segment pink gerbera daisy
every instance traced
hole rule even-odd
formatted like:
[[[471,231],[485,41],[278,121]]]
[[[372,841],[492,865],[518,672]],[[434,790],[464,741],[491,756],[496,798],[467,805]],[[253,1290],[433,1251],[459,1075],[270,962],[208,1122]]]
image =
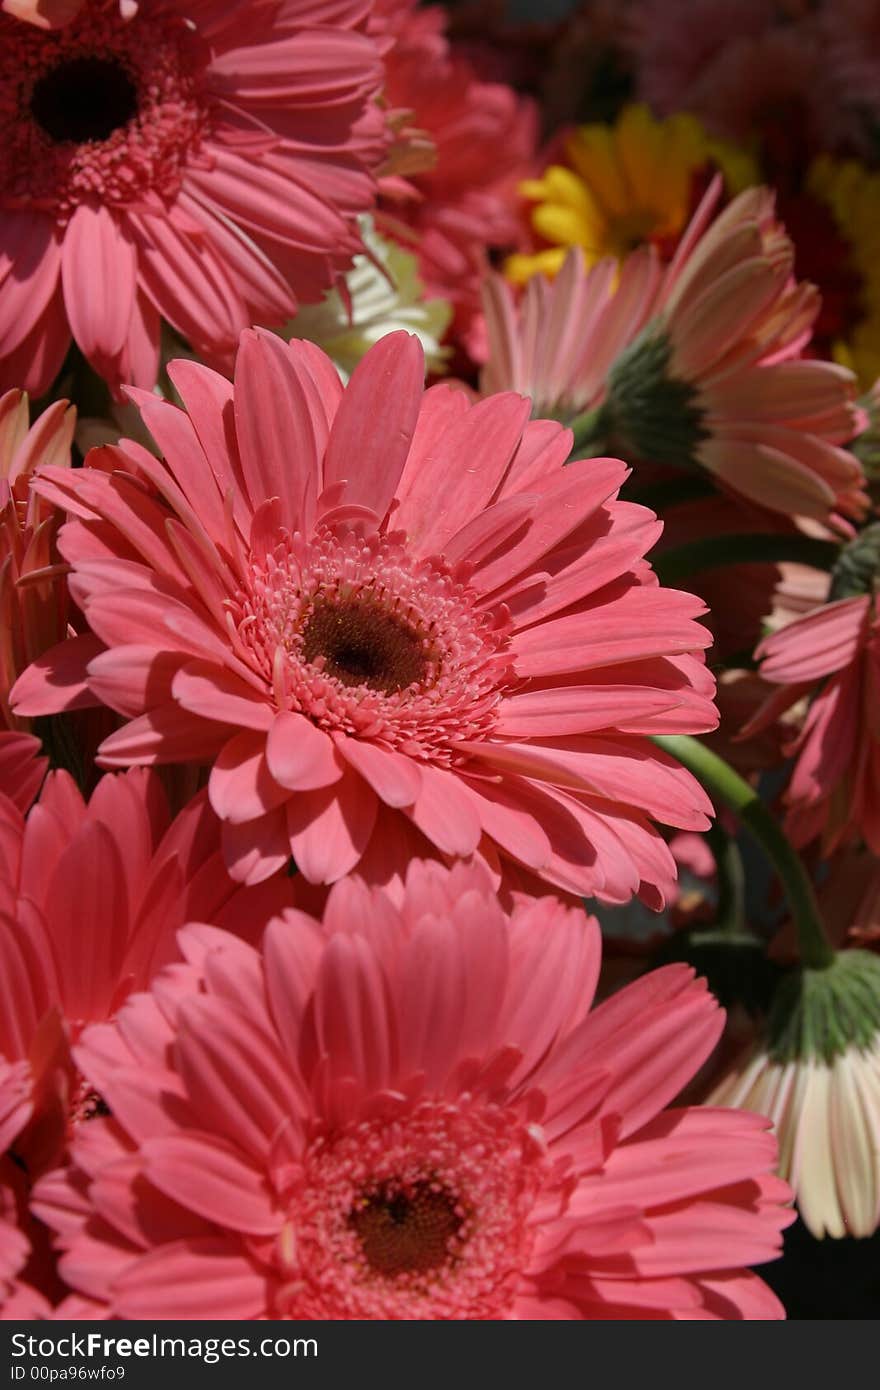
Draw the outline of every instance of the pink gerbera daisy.
[[[712,806],[694,780],[648,741],[654,731],[710,729],[716,721],[698,600],[659,587],[643,556],[660,532],[654,513],[616,500],[627,469],[614,458],[563,466],[571,435],[555,422],[529,422],[530,401],[511,393],[472,406],[463,391],[442,385],[424,393],[422,347],[405,332],[388,335],[367,354],[344,391],[330,361],[313,345],[250,331],[242,337],[234,385],[193,362],[175,362],[169,369],[189,413],[142,395],[143,419],[165,455],[164,463],[131,441],[92,452],[86,469],[44,469],[38,489],[73,513],[59,543],[72,568],[71,589],[107,651],[73,673],[64,644],[27,671],[15,690],[20,714],[55,709],[84,685],[131,721],[100,747],[103,765],[212,760],[209,795],[223,821],[226,859],[234,876],[253,883],[294,859],[308,881],[331,883],[354,868],[371,843],[380,803],[415,825],[442,855],[504,855],[562,888],[620,902],[639,890],[656,906],[674,877],[673,860],[648,817],[691,829],[705,828]],[[395,859],[398,837],[384,834],[385,858]]]
[[[127,1002],[116,1025],[89,1030],[76,1055],[112,1112],[75,1141],[70,1171],[49,1175],[39,1188],[37,1208],[61,1236],[61,1272],[72,1286],[123,1318],[497,1319],[774,1318],[785,1316],[773,1294],[743,1266],[773,1258],[789,1213],[787,1186],[771,1176],[776,1149],[766,1121],[724,1110],[663,1110],[713,1047],[724,1018],[715,1000],[687,967],[675,966],[648,976],[589,1013],[600,957],[598,925],[547,897],[504,916],[482,869],[412,864],[401,908],[352,879],[334,886],[322,924],[296,911],[269,923],[260,952],[217,930],[191,925],[180,937],[191,967]]]
[[[384,147],[384,118],[373,100],[383,78],[380,58],[372,40],[360,32],[365,8],[358,0],[327,7],[311,0],[259,0],[244,7],[217,0],[143,0],[132,18],[109,0],[91,0],[61,29],[46,31],[0,13],[0,381],[44,392],[60,366],[72,337],[95,368],[115,385],[123,378],[151,388],[157,376],[160,320],[167,320],[200,354],[229,361],[240,331],[254,320],[280,324],[295,311],[298,297],[315,300],[361,246],[354,215],[369,208],[375,191],[372,170]]]
[[[241,889],[225,872],[219,849],[218,825],[202,794],[172,822],[157,773],[137,769],[102,778],[87,805],[66,772],[52,772],[26,821],[5,796],[0,801],[0,1152],[14,1151],[17,1165],[30,1179],[59,1159],[72,1126],[94,1108],[70,1061],[69,1046],[86,1023],[110,1018],[131,990],[145,988],[155,971],[178,955],[174,932],[191,917],[215,922],[254,939],[270,916],[292,900],[288,881],[283,878],[254,889]]]
[[[710,222],[722,188],[716,177],[682,237],[671,262],[660,276],[651,247],[632,254],[620,269],[609,259],[586,271],[574,252],[552,286],[538,276],[529,282],[521,305],[499,277],[493,277],[485,293],[491,355],[482,380],[486,391],[515,385],[567,417],[593,410],[588,442],[648,463],[709,472],[723,486],[760,505],[791,515],[825,519],[836,511],[859,517],[868,505],[861,466],[842,446],[862,428],[854,374],[834,363],[802,357],[820,304],[815,287],[793,279],[794,246],[775,217],[772,192],[750,187]]]

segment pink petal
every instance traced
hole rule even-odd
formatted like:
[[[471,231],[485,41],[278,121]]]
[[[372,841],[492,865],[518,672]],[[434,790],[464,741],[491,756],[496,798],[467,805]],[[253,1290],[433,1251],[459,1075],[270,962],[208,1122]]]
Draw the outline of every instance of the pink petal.
[[[172,697],[186,710],[201,717],[265,732],[270,729],[275,713],[267,700],[235,676],[210,662],[190,661],[175,676],[172,685]]]
[[[314,513],[315,501],[321,490],[321,457],[327,436],[315,428],[320,415],[314,399],[317,390],[309,374],[287,353],[280,338],[254,330],[242,334],[236,362],[234,412],[242,468],[252,507],[257,508],[265,499],[279,495],[282,522],[291,532],[307,527]]]
[[[419,554],[443,553],[445,543],[490,502],[509,467],[529,416],[530,402],[516,393],[505,393],[482,401],[470,409],[437,440],[432,451],[411,460],[407,466],[406,488],[395,520],[406,529]]]
[[[213,764],[208,785],[208,792],[212,808],[222,820],[238,824],[255,820],[285,802],[289,796],[289,791],[275,781],[267,767],[265,753],[266,740],[262,733],[246,731],[237,735],[224,745]]]
[[[465,857],[473,853],[478,846],[482,830],[480,818],[466,789],[455,775],[442,769],[426,765],[421,768],[421,787],[417,799],[408,813],[414,824],[442,852]]]
[[[354,868],[367,845],[375,823],[378,806],[375,794],[354,771],[346,770],[340,780],[328,790],[308,792],[287,802],[288,826],[293,857],[304,876],[310,883],[332,883]]]
[[[66,228],[62,249],[61,269],[65,303],[74,337],[86,357],[100,368],[119,356],[127,339],[134,305],[136,274],[136,254],[134,246],[116,217],[103,204],[83,202],[78,206]]]
[[[132,1261],[114,1281],[114,1303],[121,1317],[136,1320],[227,1320],[251,1319],[265,1314],[270,1306],[267,1275],[247,1258],[238,1242],[207,1238],[170,1243]]]
[[[336,740],[336,746],[341,757],[362,776],[386,805],[399,808],[412,805],[419,795],[422,779],[418,764],[411,759],[393,750],[368,741],[340,735]]]
[[[269,730],[266,746],[267,763],[272,776],[283,786],[293,791],[308,791],[329,786],[339,781],[344,773],[331,740],[323,731],[303,716],[290,711],[281,711],[276,716]]]
[[[201,720],[174,704],[168,704],[147,712],[105,739],[98,750],[98,765],[109,767],[127,766],[132,763],[153,764],[211,760],[234,730],[221,724]]]
[[[223,1228],[255,1235],[271,1236],[277,1233],[283,1221],[283,1214],[275,1208],[263,1175],[234,1151],[215,1138],[202,1138],[194,1133],[148,1139],[141,1147],[145,1175],[167,1196]]]
[[[424,355],[419,339],[403,331],[387,334],[367,353],[353,373],[333,423],[325,459],[324,485],[346,480],[346,501],[365,505],[381,518],[387,512],[407,459],[421,405],[424,374]]]
[[[240,824],[223,821],[221,837],[224,858],[228,872],[233,879],[248,886],[259,884],[287,866],[292,855],[284,804],[260,817]]]
[[[64,641],[51,648],[22,673],[10,691],[10,702],[17,716],[28,718],[67,710],[94,706],[98,701],[88,688],[86,670],[89,661],[104,649],[103,642],[89,633]]]

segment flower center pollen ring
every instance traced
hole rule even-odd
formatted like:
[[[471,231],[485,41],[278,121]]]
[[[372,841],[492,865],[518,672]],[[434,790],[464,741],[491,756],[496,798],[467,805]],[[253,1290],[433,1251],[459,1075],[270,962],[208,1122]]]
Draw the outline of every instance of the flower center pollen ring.
[[[431,656],[422,637],[411,625],[369,600],[362,599],[349,602],[320,601],[313,606],[302,629],[302,659],[310,665],[321,659],[324,672],[348,686],[362,685],[391,694],[423,681],[428,671]]]
[[[388,1278],[403,1274],[427,1272],[445,1265],[454,1253],[453,1244],[464,1223],[464,1217],[451,1195],[426,1179],[405,1187],[396,1188],[386,1185],[368,1193],[359,1200],[349,1216],[349,1223],[359,1239],[367,1263],[374,1272]]]

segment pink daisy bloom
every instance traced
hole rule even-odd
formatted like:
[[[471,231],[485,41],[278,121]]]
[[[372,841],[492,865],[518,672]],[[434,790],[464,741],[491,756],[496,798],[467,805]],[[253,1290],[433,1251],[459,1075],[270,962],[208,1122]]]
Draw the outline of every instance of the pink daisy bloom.
[[[114,1116],[94,1121],[74,1144],[71,1168],[41,1182],[36,1207],[61,1238],[61,1272],[72,1287],[122,1318],[286,1318],[406,1320],[780,1318],[784,1311],[762,1281],[742,1267],[777,1255],[789,1191],[772,1173],[776,1147],[765,1121],[722,1110],[663,1110],[711,1049],[722,1027],[722,1011],[692,970],[677,966],[649,975],[590,1013],[601,943],[595,921],[546,897],[504,916],[482,869],[414,863],[399,911],[381,892],[349,879],[333,888],[322,923],[293,910],[268,925],[260,952],[219,931],[191,925],[180,936],[191,969],[157,980],[155,994],[132,996],[115,1024],[85,1034],[76,1057]]]
[[[26,821],[6,797],[0,797],[0,1152],[14,1150],[18,1167],[32,1178],[59,1159],[72,1126],[94,1109],[70,1061],[69,1046],[85,1024],[110,1018],[131,990],[145,988],[155,971],[178,956],[175,930],[189,918],[211,921],[254,939],[270,916],[292,901],[289,881],[283,879],[245,890],[228,879],[219,849],[218,824],[201,794],[172,822],[157,773],[136,769],[128,773],[103,777],[86,805],[67,772],[52,772]]]
[[[371,207],[375,190],[372,170],[385,149],[385,121],[374,100],[383,76],[376,44],[360,31],[365,7],[356,0],[328,7],[311,0],[259,0],[244,7],[217,0],[143,0],[133,17],[123,17],[111,0],[93,0],[62,28],[49,32],[0,14],[0,380],[43,393],[57,373],[72,337],[94,368],[116,385],[124,379],[152,388],[157,376],[161,320],[169,322],[199,354],[230,361],[240,331],[254,321],[281,323],[295,312],[298,298],[316,300],[361,247],[355,215]]]
[[[722,186],[714,180],[661,277],[650,247],[625,260],[616,285],[614,261],[600,262],[588,273],[573,252],[552,286],[535,276],[518,306],[512,289],[493,276],[485,295],[491,359],[482,379],[485,391],[514,385],[570,417],[593,409],[593,439],[628,458],[682,468],[707,470],[723,487],[785,515],[825,519],[836,511],[859,517],[868,505],[861,465],[841,446],[859,432],[864,417],[855,404],[856,380],[851,371],[830,362],[801,358],[820,304],[815,288],[792,278],[794,247],[773,212],[773,195],[764,188],[748,188],[710,223]]]
[[[874,594],[860,594],[830,602],[795,620],[765,639],[757,649],[763,679],[778,688],[743,732],[748,734],[765,727],[783,711],[809,698],[810,704],[799,732],[784,750],[796,760],[785,794],[787,831],[798,846],[820,837],[824,854],[863,838],[875,854],[880,854],[880,725],[877,714],[880,697],[880,627]]]
[[[38,489],[73,514],[59,539],[74,595],[107,651],[74,671],[64,644],[31,667],[15,687],[18,713],[48,712],[85,687],[131,721],[101,744],[102,765],[211,760],[209,791],[233,876],[254,883],[294,859],[309,882],[330,883],[354,869],[387,818],[376,821],[380,804],[421,832],[440,855],[506,857],[564,889],[620,902],[638,891],[658,907],[674,877],[674,863],[650,816],[685,829],[704,829],[712,807],[695,781],[648,741],[653,732],[712,728],[714,682],[704,666],[703,606],[689,595],[660,588],[643,557],[661,529],[653,512],[616,500],[627,467],[613,458],[564,467],[571,435],[555,422],[529,422],[529,401],[512,393],[472,405],[463,391],[444,385],[425,391],[419,341],[403,332],[387,335],[366,355],[344,390],[330,361],[313,345],[252,331],[242,336],[234,386],[202,366],[180,360],[169,368],[189,414],[142,394],[142,415],[164,455],[164,463],[131,441],[93,451],[86,469],[43,469]],[[382,832],[385,860],[399,860],[406,842]]]

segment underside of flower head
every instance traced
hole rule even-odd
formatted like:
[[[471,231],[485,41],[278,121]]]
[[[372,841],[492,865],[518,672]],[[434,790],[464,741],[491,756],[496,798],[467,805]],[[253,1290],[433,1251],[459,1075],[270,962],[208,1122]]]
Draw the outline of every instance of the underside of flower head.
[[[624,259],[618,274],[613,260],[600,261],[588,271],[572,251],[555,283],[531,279],[519,304],[498,276],[484,290],[491,355],[481,378],[484,391],[516,385],[565,420],[580,418],[586,450],[617,452],[633,463],[707,472],[723,489],[784,514],[825,520],[836,513],[861,518],[867,505],[864,474],[858,460],[843,447],[865,426],[852,372],[834,363],[803,356],[819,306],[816,289],[793,278],[794,247],[775,215],[770,190],[750,187],[715,216],[722,185],[715,179],[682,235],[670,262],[662,271],[654,248],[643,248]]]
[[[839,952],[826,970],[794,969],[779,987],[761,1040],[740,1059],[710,1097],[712,1104],[731,1105],[771,1116],[779,1138],[779,1172],[794,1188],[800,1213],[808,1229],[817,1237],[871,1236],[880,1224],[880,1165],[877,1158],[880,1129],[880,958],[868,952],[856,949]]]

